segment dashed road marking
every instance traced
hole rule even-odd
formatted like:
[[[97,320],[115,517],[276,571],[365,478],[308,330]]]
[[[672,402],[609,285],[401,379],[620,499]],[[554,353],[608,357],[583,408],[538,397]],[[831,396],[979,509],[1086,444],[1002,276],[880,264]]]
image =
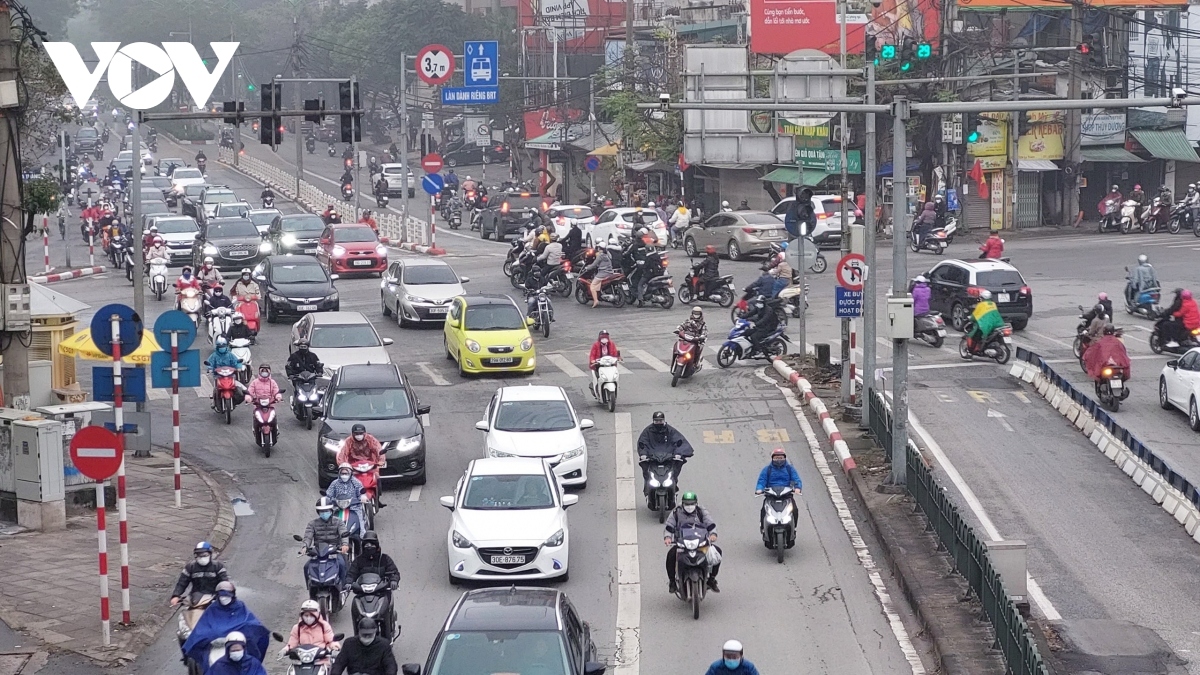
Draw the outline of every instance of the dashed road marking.
[[[418,362],[413,364],[415,365],[430,378],[434,385],[439,386],[450,386],[451,383],[444,378],[438,371],[432,368],[430,362]]]
[[[967,390],[967,394],[978,403],[994,403],[996,402],[989,392],[974,390]]]
[[[556,353],[551,353],[544,356],[546,360],[552,363],[568,376],[574,378],[579,378],[586,377],[587,374],[570,361],[566,356]]]
[[[758,429],[756,432],[757,440],[762,443],[785,443],[790,442],[789,436],[786,429]]]
[[[630,349],[628,353],[651,367],[655,370],[662,373],[669,372],[670,369],[668,365],[645,350],[635,349]]]
[[[733,431],[728,429],[718,431],[712,430],[703,430],[703,442],[706,444],[733,444],[735,440]]]
[[[419,501],[421,495],[422,489],[422,485],[413,485],[410,490],[407,502],[415,502]]]

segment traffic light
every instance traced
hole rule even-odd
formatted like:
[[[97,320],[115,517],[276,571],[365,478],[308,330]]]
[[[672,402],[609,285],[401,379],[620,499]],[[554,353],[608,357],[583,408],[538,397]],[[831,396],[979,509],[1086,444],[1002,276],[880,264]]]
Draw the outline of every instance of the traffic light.
[[[323,123],[325,104],[323,99],[306,99],[304,102],[304,110],[309,111],[316,111],[317,114],[305,115],[304,120],[319,125]]]
[[[866,35],[864,42],[864,59],[867,61],[873,61],[875,65],[879,65],[877,42],[876,36],[872,35]]]
[[[261,144],[271,145],[273,149],[282,142],[281,123],[281,118],[277,113],[282,109],[282,83],[273,82],[265,84],[260,87],[260,110],[265,114],[260,118],[259,131]]]
[[[879,56],[880,60],[886,61],[895,60],[897,57],[897,52],[896,45],[892,44],[886,44],[881,47]]]
[[[900,60],[900,68],[901,72],[909,72],[912,68],[915,56],[915,41],[906,38],[901,49]]]
[[[348,143],[361,141],[361,113],[345,114],[340,115],[341,142]],[[358,83],[346,81],[339,84],[339,110],[358,110],[361,106]]]
[[[980,138],[980,134],[978,129],[972,129],[967,136],[967,143],[977,143]]]
[[[917,59],[922,60],[931,58],[932,54],[932,46],[928,43],[917,43],[916,55]]]
[[[247,83],[247,88],[249,92],[253,92],[256,90],[256,86],[252,83]]]
[[[227,124],[234,125],[240,124],[241,113],[243,113],[245,106],[244,102],[225,101],[223,104],[223,112],[233,114],[223,118],[223,122]]]

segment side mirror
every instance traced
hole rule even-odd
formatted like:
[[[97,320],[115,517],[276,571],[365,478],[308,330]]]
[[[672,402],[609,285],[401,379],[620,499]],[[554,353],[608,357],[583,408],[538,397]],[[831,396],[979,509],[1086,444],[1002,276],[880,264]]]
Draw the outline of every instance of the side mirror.
[[[266,278],[265,275],[261,274],[256,274],[252,275],[252,278],[256,281],[266,282]]]
[[[342,633],[335,633],[333,637],[334,641],[340,641],[344,639],[346,634]]]
[[[564,508],[572,506],[579,502],[579,496],[575,494],[564,494],[561,499],[562,499],[562,504]]]
[[[532,327],[536,322],[534,318],[532,317],[527,317],[526,319],[526,323],[528,327]]]
[[[469,283],[470,281],[470,277],[462,276],[464,277],[460,277],[460,283]]]
[[[1173,369],[1177,369],[1179,364],[1179,360],[1169,360],[1166,365],[1170,367]]]
[[[419,405],[417,408],[417,415],[428,415],[431,410],[431,405]]]
[[[283,642],[285,641],[282,635],[278,632],[272,632],[271,635],[273,639],[279,642]]]
[[[599,662],[586,662],[584,669],[584,675],[603,675],[606,670],[606,664]],[[405,675],[409,675],[407,672]]]
[[[393,344],[394,344],[394,339],[390,338],[383,338],[381,343],[385,346],[389,346]]]
[[[304,538],[299,535],[293,534],[293,539],[296,541],[301,542],[305,541],[302,539]]]
[[[341,275],[335,274],[330,274],[329,276],[331,281],[335,281],[339,279]]]
[[[484,431],[489,431],[490,427],[489,428],[489,424],[486,420],[483,420],[476,422],[475,427],[477,430]]]
[[[401,671],[402,675],[420,675],[421,669],[421,665],[412,663],[408,663],[401,666]]]
[[[454,510],[454,504],[455,500],[454,496],[442,496],[439,500],[440,504],[447,509]]]
[[[590,419],[584,419],[580,420],[580,426],[581,430],[585,430],[590,429],[594,427],[594,421]]]

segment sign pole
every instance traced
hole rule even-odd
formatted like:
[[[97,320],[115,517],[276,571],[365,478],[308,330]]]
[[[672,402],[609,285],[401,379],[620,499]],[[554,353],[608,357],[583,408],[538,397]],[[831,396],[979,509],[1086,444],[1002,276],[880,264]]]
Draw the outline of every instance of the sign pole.
[[[181,508],[181,475],[180,430],[179,385],[179,363],[178,332],[171,332],[171,341],[172,417],[172,427],[174,478],[174,495],[176,508]]]
[[[49,274],[51,271],[49,241],[49,234],[48,215],[43,215],[43,236],[44,258],[44,273]]]
[[[95,265],[94,250],[94,228],[95,224],[92,219],[88,219],[88,227],[89,235],[88,233],[89,256],[89,266],[94,267]]]
[[[125,438],[123,412],[123,388],[121,354],[121,316],[114,314],[111,318],[112,351],[113,355],[114,419],[118,441],[118,452],[121,460],[117,473],[117,496],[121,574],[122,617],[121,625],[131,626],[129,580],[126,490],[126,473],[124,460],[125,448]]]
[[[436,224],[435,220],[436,212],[436,202],[434,197],[430,196],[430,248],[436,248]]]
[[[100,596],[100,606],[102,630],[102,645],[106,647],[111,645],[110,609],[109,596],[106,524],[105,490],[103,481],[97,481],[95,485],[96,493],[96,502]]]
[[[79,430],[71,440],[69,451],[70,458],[81,474],[95,481],[97,525],[100,602],[102,629],[102,644],[107,647],[111,642],[110,607],[108,575],[106,504],[104,481],[114,474],[123,458],[119,451],[120,441],[117,435],[100,426],[85,426]]]

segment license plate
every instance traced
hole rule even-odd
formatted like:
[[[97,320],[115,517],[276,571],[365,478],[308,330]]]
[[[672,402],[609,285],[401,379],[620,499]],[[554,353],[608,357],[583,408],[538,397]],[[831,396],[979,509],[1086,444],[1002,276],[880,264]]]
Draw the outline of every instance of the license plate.
[[[514,362],[514,357],[494,357],[489,360],[493,364],[509,364]]]
[[[1003,338],[1004,343],[1007,344],[1012,344],[1012,338],[1007,336]]]
[[[944,329],[938,329],[937,331],[937,335],[943,337],[947,336],[946,335],[946,330]]]
[[[373,264],[373,261],[369,260],[356,260],[352,261],[352,266],[369,266]]]
[[[1113,389],[1123,389],[1123,383],[1121,379],[1114,378],[1110,380],[1110,387]]]
[[[526,556],[520,555],[511,555],[507,556],[501,555],[490,556],[490,564],[494,565],[511,564],[523,565],[526,561]]]
[[[1006,303],[1010,301],[1010,294],[1006,293],[999,293],[997,297],[998,297],[998,302],[1002,303]]]
[[[316,311],[319,307],[316,305],[298,305],[297,310],[302,312],[311,311]]]
[[[429,314],[446,314],[448,311],[448,307],[441,306],[443,307],[432,307],[428,309]]]
[[[309,254],[314,254],[319,250],[315,247],[307,247],[303,249],[303,252]]]
[[[232,258],[241,258],[250,256],[250,252],[246,251],[230,251],[227,255]]]

